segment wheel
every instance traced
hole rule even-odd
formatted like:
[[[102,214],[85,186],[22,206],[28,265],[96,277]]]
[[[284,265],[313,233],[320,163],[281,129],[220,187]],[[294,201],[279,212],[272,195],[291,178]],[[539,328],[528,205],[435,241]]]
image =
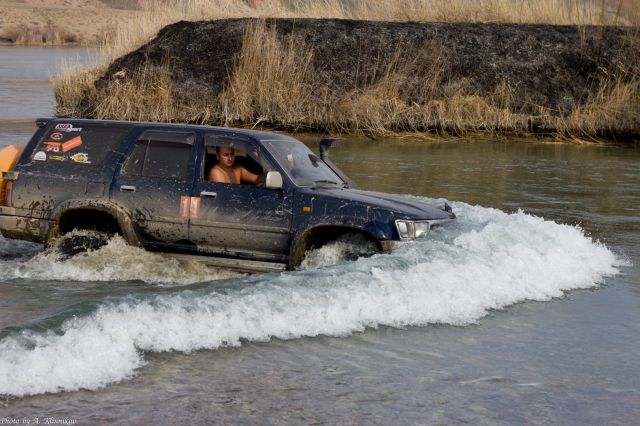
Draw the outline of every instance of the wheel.
[[[112,235],[102,231],[74,231],[64,235],[57,240],[53,247],[53,248],[60,256],[62,261],[74,256],[80,253],[97,250],[106,245]]]
[[[368,257],[380,252],[375,242],[364,237],[363,235],[355,233],[346,233],[334,239],[319,242],[310,246],[304,253],[304,257],[296,269],[306,269],[329,266],[344,262],[350,262],[362,257]]]

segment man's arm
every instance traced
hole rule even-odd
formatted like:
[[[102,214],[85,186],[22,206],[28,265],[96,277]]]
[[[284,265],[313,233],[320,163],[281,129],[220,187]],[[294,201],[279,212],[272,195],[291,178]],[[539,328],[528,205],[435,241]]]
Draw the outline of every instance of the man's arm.
[[[241,174],[240,178],[242,183],[247,183],[255,185],[258,185],[261,181],[261,175],[257,175],[250,172],[244,168],[245,167],[240,166],[240,170]]]

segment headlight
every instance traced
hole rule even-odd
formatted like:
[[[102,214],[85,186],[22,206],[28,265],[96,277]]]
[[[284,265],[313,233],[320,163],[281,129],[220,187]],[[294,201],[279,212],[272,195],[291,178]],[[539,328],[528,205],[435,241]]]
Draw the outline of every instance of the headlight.
[[[430,225],[428,221],[416,221],[396,220],[396,226],[401,239],[404,240],[413,239],[427,234],[430,228]]]

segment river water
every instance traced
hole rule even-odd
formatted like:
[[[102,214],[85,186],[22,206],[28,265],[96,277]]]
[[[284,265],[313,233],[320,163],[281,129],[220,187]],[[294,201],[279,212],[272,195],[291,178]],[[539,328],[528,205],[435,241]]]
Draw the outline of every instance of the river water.
[[[0,421],[25,423],[49,419],[76,424],[403,424],[638,424],[640,411],[640,146],[558,144],[549,140],[496,139],[423,141],[410,138],[371,141],[351,137],[332,152],[332,159],[365,189],[396,193],[438,204],[448,199],[458,217],[456,223],[415,242],[401,245],[391,253],[346,262],[342,256],[349,242],[332,245],[312,254],[307,270],[242,277],[193,264],[170,262],[115,240],[99,251],[61,263],[36,245],[0,238]],[[87,52],[65,49],[0,48],[0,144],[25,143],[35,128],[34,117],[52,114],[52,97],[48,76],[60,57],[87,57]],[[313,145],[318,138],[307,136],[302,139]]]

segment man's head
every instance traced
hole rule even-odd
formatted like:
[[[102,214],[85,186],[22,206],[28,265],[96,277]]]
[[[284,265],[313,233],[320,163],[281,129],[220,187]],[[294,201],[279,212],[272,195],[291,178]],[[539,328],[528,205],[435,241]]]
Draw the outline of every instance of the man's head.
[[[235,153],[234,148],[228,147],[216,147],[216,152],[219,162],[222,166],[229,167],[233,166],[235,159]]]

